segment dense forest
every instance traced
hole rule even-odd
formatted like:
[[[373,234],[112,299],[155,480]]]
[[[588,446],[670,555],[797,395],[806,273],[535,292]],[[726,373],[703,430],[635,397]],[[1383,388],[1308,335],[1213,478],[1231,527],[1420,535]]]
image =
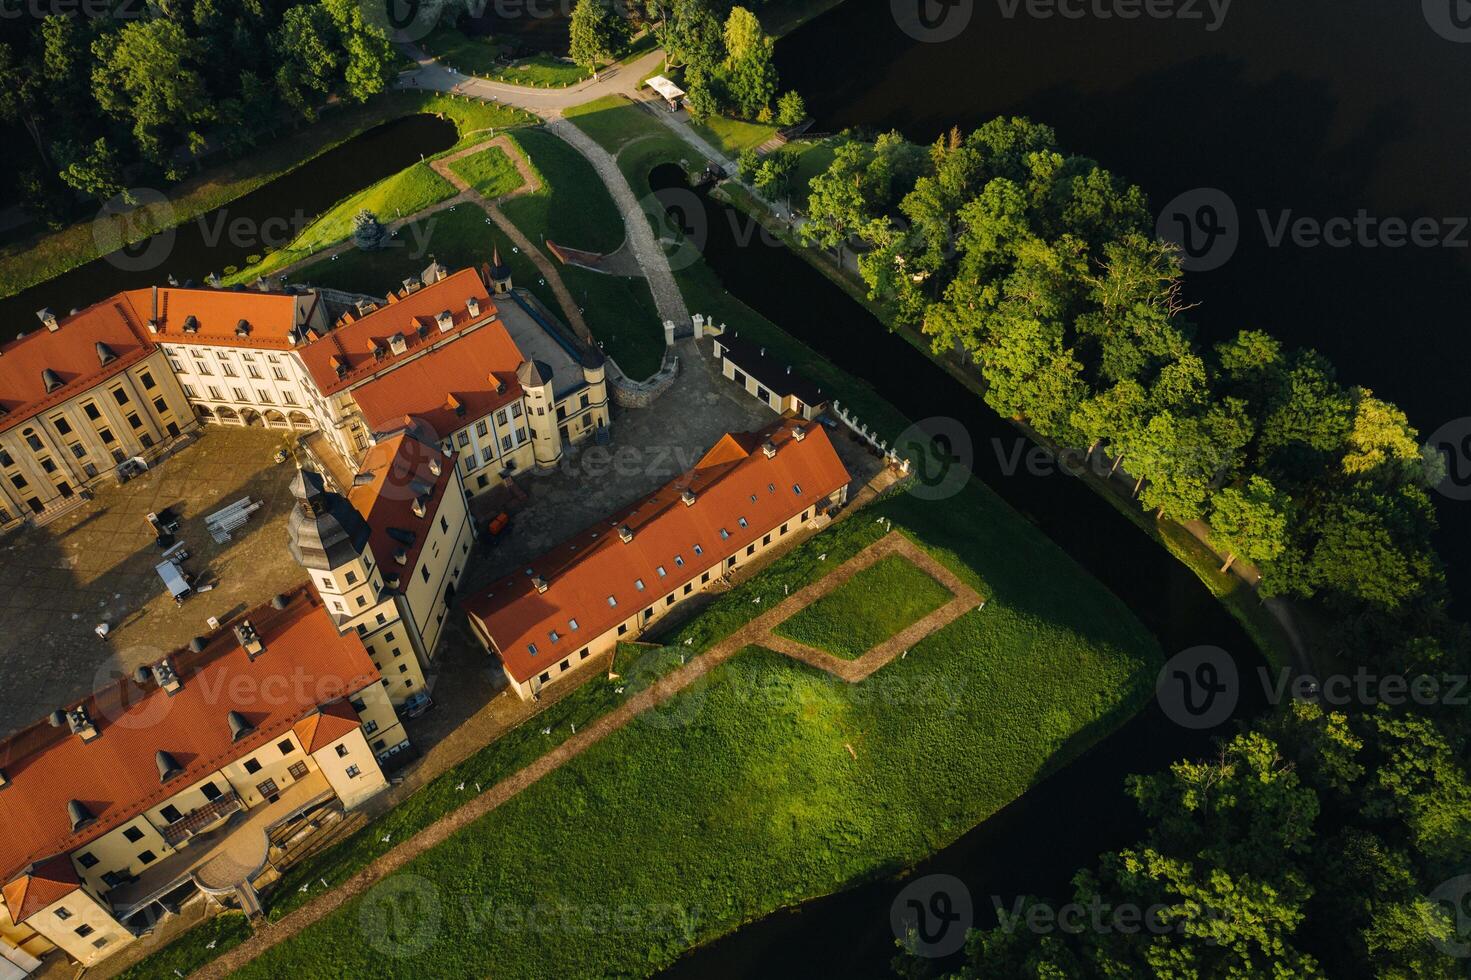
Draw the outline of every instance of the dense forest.
[[[1342,704],[1292,699],[1221,746],[1218,755],[1131,780],[1128,788],[1151,827],[1145,839],[1077,874],[1073,901],[1102,915],[1102,926],[1043,931],[1020,927],[1009,909],[998,928],[972,936],[966,975],[979,977],[1460,976],[1456,918],[1436,902],[1471,859],[1471,806],[1465,678],[1471,666],[1467,630],[1447,615],[1442,566],[1430,542],[1435,523],[1430,491],[1443,477],[1443,463],[1395,406],[1338,379],[1330,362],[1312,350],[1292,350],[1252,325],[1208,350],[1196,343],[1178,252],[1156,238],[1144,193],[1086,158],[1062,152],[1050,128],[1012,117],[917,147],[896,134],[843,144],[829,169],[812,182],[807,237],[830,248],[859,247],[861,270],[874,298],[891,306],[899,323],[923,330],[936,351],[978,375],[992,409],[1130,475],[1142,504],[1175,522],[1204,521],[1219,552],[1257,565],[1263,594],[1289,596],[1326,614],[1339,667],[1364,680]],[[1151,923],[1120,923],[1111,909],[1154,909]],[[900,957],[903,972],[923,974],[922,961]]]

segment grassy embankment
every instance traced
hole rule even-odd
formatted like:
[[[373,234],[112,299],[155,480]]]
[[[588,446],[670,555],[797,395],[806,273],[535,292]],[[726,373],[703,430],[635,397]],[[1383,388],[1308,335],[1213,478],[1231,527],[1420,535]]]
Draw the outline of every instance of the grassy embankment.
[[[782,636],[847,659],[856,659],[875,646],[920,620],[949,601],[952,596],[943,585],[902,556],[894,555],[882,559],[783,623],[775,631]]]
[[[324,110],[317,121],[244,157],[212,167],[166,190],[168,203],[148,205],[112,219],[112,230],[96,228],[92,219],[11,244],[0,251],[0,297],[8,296],[100,257],[99,241],[131,244],[164,229],[192,220],[267,184],[329,150],[378,125],[400,117],[417,114],[442,114],[456,124],[462,141],[490,127],[503,128],[535,121],[527,113],[505,107],[454,100],[441,94],[421,92],[388,92],[363,105],[337,106]]]

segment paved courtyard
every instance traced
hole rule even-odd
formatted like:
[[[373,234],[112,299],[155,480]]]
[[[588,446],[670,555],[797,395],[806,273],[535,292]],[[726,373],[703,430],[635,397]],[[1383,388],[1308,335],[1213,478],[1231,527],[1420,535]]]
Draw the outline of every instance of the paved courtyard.
[[[0,562],[7,580],[0,594],[0,736],[19,728],[205,633],[210,615],[224,619],[261,602],[305,578],[287,552],[285,522],[292,501],[289,488],[293,465],[273,463],[273,455],[289,436],[277,429],[207,427],[200,440],[125,485],[99,488],[94,499],[41,528],[27,528],[0,538]],[[193,555],[184,568],[197,576],[197,585],[215,587],[176,605],[153,568],[162,560],[146,515],[168,508],[182,520],[177,536]],[[246,496],[264,505],[228,543],[217,546],[205,528],[205,515]],[[107,641],[99,640],[93,629],[104,621],[114,630]]]

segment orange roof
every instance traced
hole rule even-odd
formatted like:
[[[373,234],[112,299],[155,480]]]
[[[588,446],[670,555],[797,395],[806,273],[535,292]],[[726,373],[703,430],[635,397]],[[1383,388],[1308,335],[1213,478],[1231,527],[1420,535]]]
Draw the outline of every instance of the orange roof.
[[[688,473],[611,519],[562,542],[531,565],[532,574],[516,573],[466,601],[465,607],[490,637],[512,677],[523,682],[546,670],[618,624],[628,620],[755,541],[772,528],[796,516],[849,482],[850,477],[820,424],[785,419],[759,432],[726,435]],[[625,544],[617,530],[626,525],[634,534]],[[538,577],[549,583],[546,593],[539,593],[533,579]],[[685,489],[696,494],[693,506],[682,503]],[[769,440],[777,450],[769,459],[762,446]],[[800,442],[793,436],[798,429],[806,434]]]
[[[37,864],[28,869],[27,873],[4,886],[3,893],[13,923],[20,924],[32,915],[80,888],[81,882],[69,857],[65,855],[58,855]]]
[[[0,419],[1,432],[115,375],[144,358],[155,349],[126,301],[113,297],[70,316],[59,318],[59,328],[55,333],[43,328],[0,347],[0,407],[5,413]],[[62,386],[48,393],[42,372],[51,371]],[[104,365],[97,344],[105,344],[115,357]]]
[[[319,708],[317,712],[296,723],[294,729],[307,753],[313,753],[339,739],[361,726],[358,716],[347,701],[339,700]]]
[[[245,614],[264,642],[264,650],[252,661],[228,626],[211,636],[200,654],[186,648],[169,655],[183,686],[171,696],[152,682],[139,686],[131,677],[96,692],[82,702],[99,734],[85,744],[80,736],[41,721],[0,743],[0,764],[9,782],[0,793],[0,880],[6,880],[38,858],[71,853],[162,802],[202,777],[271,743],[321,705],[353,694],[381,679],[356,633],[341,635],[311,590],[303,585],[290,593],[284,610],[266,604]],[[162,785],[155,758],[158,750],[169,752],[185,771]],[[79,800],[97,819],[74,833],[68,815],[68,801]],[[226,715],[238,711],[256,731],[234,742]]]
[[[402,366],[392,368],[353,390],[353,397],[374,431],[381,431],[394,421],[410,414],[430,426],[439,439],[521,397],[522,390],[515,372],[525,358],[501,322],[497,321],[486,325]]]
[[[295,347],[288,336],[305,322],[320,299],[316,294],[307,295],[241,290],[182,287],[150,287],[120,294],[130,303],[140,322],[155,320],[158,328],[155,340],[172,343],[218,345],[286,350]],[[185,324],[190,317],[194,318],[195,332],[186,332]],[[249,325],[244,336],[236,331],[242,319]]]
[[[348,500],[370,527],[370,546],[386,578],[395,574],[405,581],[416,569],[418,559],[432,528],[442,500],[454,476],[457,454],[446,456],[436,444],[423,442],[410,428],[373,446],[364,458],[359,477],[369,479],[349,491]],[[424,517],[418,516],[414,506],[422,498]],[[440,471],[437,475],[432,471],[436,461]]]
[[[394,363],[416,355],[472,326],[495,318],[498,312],[476,270],[466,269],[397,299],[349,324],[338,327],[322,339],[303,347],[299,353],[322,395],[330,394],[374,376]],[[435,318],[446,310],[453,318],[450,330],[442,332]],[[403,354],[393,354],[391,340],[401,334],[406,348]],[[478,301],[479,315],[471,317],[466,306],[471,297]]]

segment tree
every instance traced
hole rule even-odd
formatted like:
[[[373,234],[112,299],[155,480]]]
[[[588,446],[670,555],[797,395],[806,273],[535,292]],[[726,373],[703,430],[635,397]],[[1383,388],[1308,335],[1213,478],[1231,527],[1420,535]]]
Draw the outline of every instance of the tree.
[[[687,67],[687,78],[691,72],[698,76],[707,78],[721,68],[726,56],[722,26],[707,0],[675,0],[666,14],[663,41],[669,68]]]
[[[396,71],[397,56],[388,37],[381,27],[364,20],[364,4],[356,0],[322,0],[336,27],[347,53],[347,61],[343,76],[347,98],[361,102],[384,90]]]
[[[756,118],[768,111],[778,87],[778,78],[774,60],[774,44],[770,38],[762,38],[753,44],[745,56],[731,63],[726,73],[726,82],[730,96],[740,113],[747,118]]]
[[[596,73],[600,65],[611,60],[626,41],[626,23],[612,8],[608,0],[578,0],[571,17],[569,55],[578,65]]]
[[[758,191],[770,200],[785,198],[790,192],[791,179],[795,176],[798,160],[797,155],[783,150],[779,150],[768,155],[761,161],[755,176],[755,184]]]
[[[1220,571],[1225,573],[1239,556],[1258,566],[1277,558],[1286,547],[1286,514],[1288,502],[1264,477],[1250,476],[1244,488],[1226,487],[1215,494],[1212,500],[1209,522],[1211,546],[1227,555]]]
[[[340,75],[339,38],[332,17],[324,7],[311,4],[301,4],[287,10],[277,31],[271,38],[271,45],[279,64],[274,78],[284,100],[309,119],[314,118],[316,103],[328,94]]]
[[[40,126],[41,110],[40,97],[42,80],[34,65],[19,57],[9,44],[0,43],[0,120],[22,125],[30,136],[43,162],[49,161],[49,154]]]
[[[729,13],[723,29],[723,36],[727,69],[751,56],[768,38],[755,14],[743,6],[734,6]]]
[[[784,128],[800,125],[807,117],[807,109],[804,98],[794,89],[783,94],[778,101],[777,114],[777,123]]]
[[[803,237],[827,247],[841,247],[870,216],[864,190],[865,174],[871,151],[859,141],[839,144],[833,161],[825,172],[813,178],[809,186],[808,219],[801,229]]]
[[[116,155],[106,139],[100,137],[88,147],[76,148],[64,143],[58,147],[58,155],[64,164],[59,177],[68,185],[102,203],[120,194],[130,203],[134,203],[124,189],[122,174]]]
[[[182,134],[193,147],[203,140],[198,128],[213,117],[207,91],[193,61],[191,41],[176,20],[161,18],[143,21],[128,21],[114,34],[105,34],[94,41],[93,94],[107,113],[131,123],[133,134],[143,154],[158,164],[167,164],[169,137]]]

